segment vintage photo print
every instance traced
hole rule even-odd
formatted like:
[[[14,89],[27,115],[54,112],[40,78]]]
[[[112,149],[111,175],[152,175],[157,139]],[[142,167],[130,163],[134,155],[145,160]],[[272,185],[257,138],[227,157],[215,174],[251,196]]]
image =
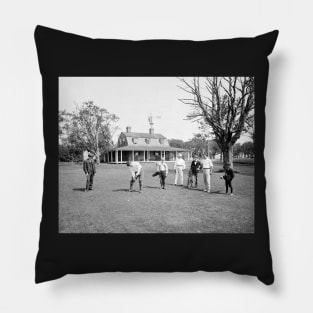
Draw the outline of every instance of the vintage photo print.
[[[255,225],[255,153],[255,86],[254,76],[224,77],[59,77],[58,143],[59,147],[58,163],[59,177],[59,233],[65,234],[80,233],[124,234],[128,233],[143,234],[157,233],[220,234],[253,234]]]

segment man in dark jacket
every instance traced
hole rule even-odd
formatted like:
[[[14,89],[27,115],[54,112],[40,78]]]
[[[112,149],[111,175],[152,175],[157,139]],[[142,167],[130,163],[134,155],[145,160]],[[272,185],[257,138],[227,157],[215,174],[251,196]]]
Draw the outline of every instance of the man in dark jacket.
[[[87,192],[93,188],[93,180],[94,176],[96,173],[96,167],[93,158],[94,155],[91,153],[88,154],[88,159],[83,162],[83,169],[86,176],[86,187],[85,192]]]
[[[219,178],[226,180],[225,181],[226,191],[226,195],[228,192],[228,188],[230,188],[231,194],[229,195],[233,196],[233,190],[232,181],[235,175],[233,169],[229,166],[231,165],[230,163],[226,163],[224,167],[225,174]]]
[[[191,164],[188,176],[188,182],[187,186],[188,188],[192,188],[193,182],[195,182],[195,188],[197,188],[198,182],[198,173],[200,172],[201,168],[201,162],[199,161],[197,156],[195,155]]]

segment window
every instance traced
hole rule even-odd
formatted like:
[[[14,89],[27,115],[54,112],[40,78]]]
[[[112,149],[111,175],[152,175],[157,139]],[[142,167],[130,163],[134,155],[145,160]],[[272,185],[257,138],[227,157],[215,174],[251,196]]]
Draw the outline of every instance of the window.
[[[145,139],[146,144],[150,144],[150,139],[148,138]]]
[[[138,138],[132,138],[132,142],[135,144],[139,143],[138,142]]]
[[[164,144],[164,139],[162,138],[160,139],[159,140],[160,144]]]

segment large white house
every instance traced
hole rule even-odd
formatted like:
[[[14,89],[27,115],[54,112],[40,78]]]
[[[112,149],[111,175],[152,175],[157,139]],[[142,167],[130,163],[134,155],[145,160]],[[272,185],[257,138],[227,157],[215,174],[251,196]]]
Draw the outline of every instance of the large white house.
[[[169,146],[168,139],[161,134],[155,134],[153,128],[150,128],[148,133],[131,132],[131,127],[126,127],[126,132],[121,133],[118,139],[117,146],[104,154],[104,162],[111,163],[123,163],[130,161],[150,162],[157,161],[164,157],[166,161],[175,161],[178,153],[182,154],[185,160],[190,160],[190,153],[188,150]]]

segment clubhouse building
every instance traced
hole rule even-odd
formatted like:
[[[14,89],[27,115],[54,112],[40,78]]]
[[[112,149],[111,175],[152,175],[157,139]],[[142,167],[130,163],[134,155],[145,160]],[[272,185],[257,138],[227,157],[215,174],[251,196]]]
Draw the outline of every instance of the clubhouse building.
[[[169,146],[168,139],[161,134],[155,134],[153,128],[150,128],[148,133],[142,133],[132,132],[130,127],[126,127],[126,132],[121,133],[118,139],[117,146],[104,154],[104,162],[109,163],[125,163],[128,161],[153,162],[157,161],[164,157],[166,161],[175,161],[179,152],[182,154],[185,160],[189,160],[191,156],[189,150]]]

